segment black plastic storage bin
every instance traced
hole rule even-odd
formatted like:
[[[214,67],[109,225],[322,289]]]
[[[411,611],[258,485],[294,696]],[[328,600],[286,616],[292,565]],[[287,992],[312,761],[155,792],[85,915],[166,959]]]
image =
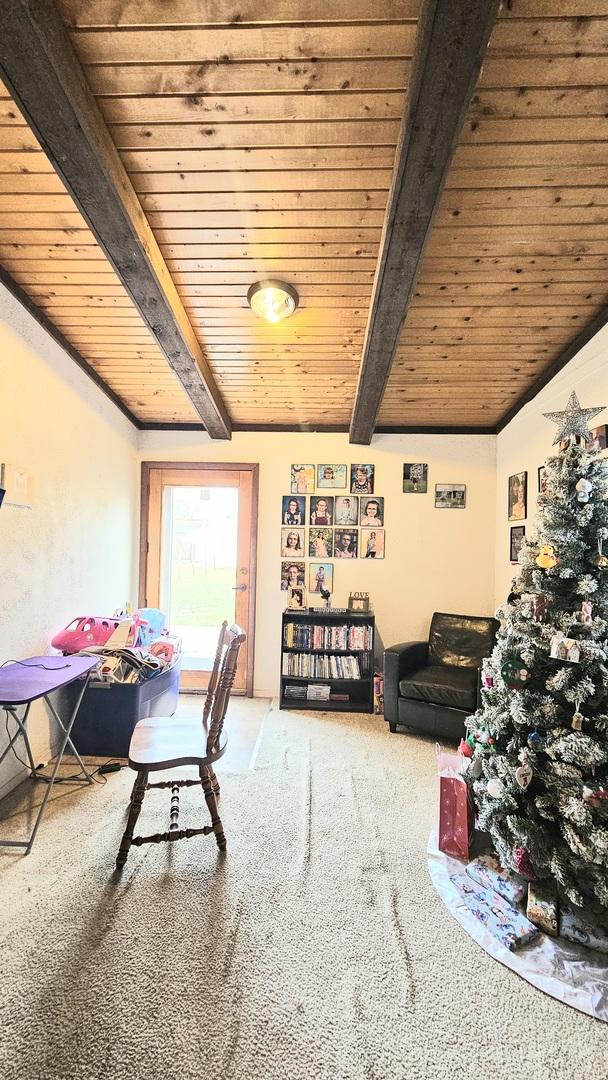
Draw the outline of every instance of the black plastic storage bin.
[[[132,732],[138,720],[150,716],[172,716],[177,708],[181,659],[161,673],[137,684],[122,684],[91,680],[81,703],[71,734],[72,741],[79,753],[85,755],[127,757]],[[61,707],[64,713],[73,708],[81,688],[80,682],[74,682],[60,691],[62,696]]]

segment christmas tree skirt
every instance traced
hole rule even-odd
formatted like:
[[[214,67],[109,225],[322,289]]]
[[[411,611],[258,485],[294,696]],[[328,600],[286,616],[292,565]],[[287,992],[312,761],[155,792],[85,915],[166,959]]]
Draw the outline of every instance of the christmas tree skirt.
[[[597,1019],[608,1022],[608,958],[599,953],[561,938],[555,939],[543,933],[533,942],[517,951],[510,951],[478,920],[466,906],[461,895],[451,880],[450,875],[463,874],[466,864],[439,851],[437,833],[435,829],[430,835],[427,848],[429,872],[435,889],[452,915],[475,941],[492,957],[508,967],[534,986],[551,996]]]

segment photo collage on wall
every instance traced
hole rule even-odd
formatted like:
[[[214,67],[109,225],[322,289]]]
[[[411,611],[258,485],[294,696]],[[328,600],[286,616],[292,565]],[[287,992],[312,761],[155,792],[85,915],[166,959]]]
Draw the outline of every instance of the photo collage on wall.
[[[281,589],[289,592],[289,607],[305,607],[307,591],[313,606],[321,606],[324,593],[332,593],[334,586],[334,560],[351,559],[384,559],[385,549],[384,497],[376,494],[375,466],[371,464],[292,464],[291,469],[290,494],[282,496],[281,539]]]

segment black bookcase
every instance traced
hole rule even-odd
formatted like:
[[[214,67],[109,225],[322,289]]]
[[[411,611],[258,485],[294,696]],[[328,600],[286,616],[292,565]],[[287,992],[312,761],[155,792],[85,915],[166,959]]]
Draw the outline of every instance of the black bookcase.
[[[373,614],[332,609],[300,611],[289,609],[283,612],[281,635],[281,676],[280,709],[312,709],[323,711],[373,712],[374,646],[375,623]],[[313,697],[317,687],[329,687],[329,699]]]

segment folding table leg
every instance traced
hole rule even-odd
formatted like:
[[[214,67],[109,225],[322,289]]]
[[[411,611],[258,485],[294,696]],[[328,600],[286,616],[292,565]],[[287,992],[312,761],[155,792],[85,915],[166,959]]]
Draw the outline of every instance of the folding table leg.
[[[5,749],[0,756],[0,765],[13,747],[19,736],[23,737],[25,747],[32,775],[36,773],[36,767],[34,763],[28,736],[27,731],[27,721],[31,703],[27,703],[23,716],[19,716],[16,706],[7,705],[3,706],[12,717],[17,725],[17,729],[14,733]]]

